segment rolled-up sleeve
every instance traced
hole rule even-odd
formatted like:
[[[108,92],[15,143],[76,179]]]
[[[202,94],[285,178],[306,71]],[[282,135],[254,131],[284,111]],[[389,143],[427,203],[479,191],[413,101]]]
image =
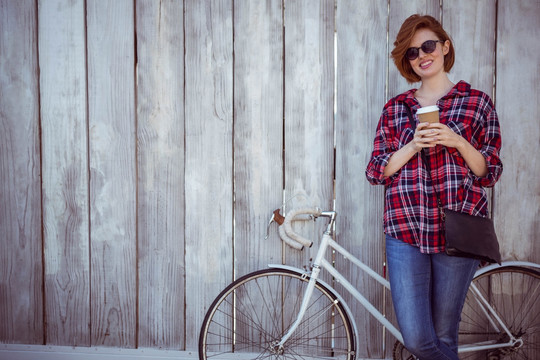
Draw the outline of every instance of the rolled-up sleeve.
[[[397,175],[397,173],[389,177],[384,177],[384,170],[390,158],[394,152],[391,148],[390,142],[387,140],[389,132],[387,125],[387,117],[384,111],[379,121],[377,128],[373,146],[373,150],[366,169],[366,177],[369,182],[374,185],[389,185]]]
[[[478,177],[473,175],[474,180],[481,186],[486,187],[493,187],[500,177],[503,170],[503,165],[500,156],[500,151],[502,143],[500,127],[497,114],[490,100],[488,100],[488,106],[486,118],[486,124],[482,133],[479,151],[485,158],[488,172],[484,177]]]

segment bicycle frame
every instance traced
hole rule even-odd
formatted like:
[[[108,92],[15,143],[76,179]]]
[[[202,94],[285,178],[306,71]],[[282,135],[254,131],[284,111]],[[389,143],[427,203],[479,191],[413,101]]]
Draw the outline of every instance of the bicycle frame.
[[[390,290],[390,285],[389,281],[385,279],[332,239],[331,232],[334,215],[332,215],[330,223],[323,236],[313,264],[309,282],[305,292],[299,312],[295,321],[291,327],[278,343],[274,344],[277,348],[281,348],[294,332],[302,320],[305,313],[321,270],[323,268],[329,272],[354,298],[362,304],[370,314],[393,334],[397,340],[403,343],[403,339],[402,335],[396,327],[386,319],[384,315],[351,284],[334,266],[325,259],[326,252],[329,247],[342,255],[387,289]],[[486,317],[495,329],[498,331],[500,326],[508,336],[510,340],[505,343],[500,343],[488,342],[463,345],[458,348],[458,352],[468,352],[508,347],[519,345],[523,341],[513,336],[513,335],[493,308],[476,287],[474,284],[470,284],[476,299]],[[298,269],[299,272],[308,274],[309,272]],[[272,267],[282,267],[279,265],[269,265]],[[478,272],[488,271],[483,269]]]

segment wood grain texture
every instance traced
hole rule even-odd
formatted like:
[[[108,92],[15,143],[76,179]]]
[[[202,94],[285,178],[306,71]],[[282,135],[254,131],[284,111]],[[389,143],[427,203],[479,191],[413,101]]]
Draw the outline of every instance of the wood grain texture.
[[[494,220],[500,243],[503,259],[514,259],[536,261],[540,261],[540,246],[536,240],[540,226],[540,183],[538,179],[540,175],[540,162],[537,154],[540,152],[540,128],[538,120],[540,97],[538,84],[540,80],[540,66],[538,60],[540,45],[538,41],[532,40],[540,37],[539,19],[540,15],[540,3],[535,0],[527,0],[516,2],[499,1],[497,28],[497,52],[496,101],[499,118],[501,124],[503,141],[502,158],[504,169],[501,179],[494,189]]]
[[[40,3],[39,9],[39,34],[42,154],[45,284],[47,344],[69,344],[77,346],[90,346],[90,288],[88,174],[87,131],[87,112],[84,1],[53,0]]]
[[[186,311],[186,347],[192,349],[197,348],[197,336],[206,310],[220,290],[233,279],[233,150],[233,31],[233,1],[214,0],[201,2],[185,2],[185,9],[185,201],[186,211],[185,215]]]
[[[91,243],[91,344],[99,346],[136,347],[136,319],[137,315],[136,238],[136,176],[135,83],[134,6],[133,1],[124,0],[111,2],[92,0],[87,2],[88,76],[90,169]]]
[[[139,275],[138,298],[139,305],[138,320],[138,347],[184,348],[184,303],[185,299],[184,234],[184,82],[183,2],[173,1],[137,0],[136,4],[137,48],[138,69],[137,74],[137,109],[138,201],[138,267]]]
[[[285,206],[287,210],[297,207],[317,206],[325,210],[333,209],[334,136],[333,94],[334,90],[334,1],[326,1],[315,2],[305,1],[285,1],[284,6],[285,44],[285,140]],[[309,264],[310,258],[314,256],[317,246],[300,252],[287,247],[283,257],[286,263],[301,267]],[[321,222],[316,224],[311,223],[294,225],[296,231],[311,239],[318,240],[326,226]]]
[[[41,344],[44,339],[43,317],[41,207],[39,113],[36,12],[33,1],[17,1],[1,0],[0,5],[0,320],[0,341],[7,343],[18,343]]]
[[[382,186],[370,186],[365,177],[365,170],[370,156],[375,131],[385,99],[386,81],[386,69],[388,65],[386,42],[386,27],[388,22],[387,5],[379,1],[364,1],[362,6],[358,7],[356,1],[343,1],[338,2],[337,13],[337,108],[336,131],[336,209],[338,213],[336,232],[337,241],[374,269],[382,274],[384,259],[384,236],[382,229],[384,190]],[[346,296],[347,301],[355,314],[360,335],[359,356],[363,358],[375,358],[383,355],[382,328],[352,296]],[[342,257],[336,256],[336,267],[379,309],[383,309],[383,288]]]
[[[235,1],[234,21],[235,35],[234,50],[235,56],[234,75],[234,182],[235,202],[234,206],[235,232],[235,277],[239,277],[249,272],[265,267],[269,263],[282,263],[282,247],[275,223],[271,228],[270,237],[264,241],[267,225],[273,210],[281,207],[283,186],[283,29],[281,2],[270,1]]]

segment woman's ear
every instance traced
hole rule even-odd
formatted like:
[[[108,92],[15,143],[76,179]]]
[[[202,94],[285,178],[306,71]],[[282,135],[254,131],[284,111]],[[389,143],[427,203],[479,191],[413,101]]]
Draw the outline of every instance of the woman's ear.
[[[443,55],[447,55],[449,51],[450,47],[450,41],[448,40],[446,40],[443,45],[442,49],[443,51]]]

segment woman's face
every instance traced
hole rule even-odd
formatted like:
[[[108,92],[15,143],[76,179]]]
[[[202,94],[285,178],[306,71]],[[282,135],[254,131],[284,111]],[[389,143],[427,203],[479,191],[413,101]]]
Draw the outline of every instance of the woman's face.
[[[449,42],[448,40],[444,43],[437,42],[435,50],[431,53],[426,53],[421,49],[419,49],[417,58],[413,60],[409,60],[414,72],[423,80],[436,76],[444,72],[444,56],[449,52]],[[412,39],[409,47],[420,48],[425,41],[432,40],[439,40],[433,31],[426,29],[419,29],[415,34]]]

